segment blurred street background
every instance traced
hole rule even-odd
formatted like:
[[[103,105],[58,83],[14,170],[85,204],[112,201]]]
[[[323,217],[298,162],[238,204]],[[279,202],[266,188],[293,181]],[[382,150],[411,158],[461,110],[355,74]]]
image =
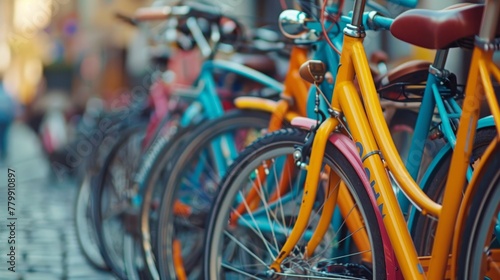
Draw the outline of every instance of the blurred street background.
[[[7,163],[2,166],[0,177],[1,182],[0,219],[2,224],[0,250],[0,279],[89,279],[114,279],[109,273],[96,270],[89,265],[80,251],[75,230],[73,218],[74,201],[78,190],[73,180],[55,180],[51,175],[50,165],[37,136],[30,128],[22,123],[18,122],[11,126],[8,140],[10,152],[7,157]],[[7,202],[4,198],[7,193],[6,183],[7,179],[7,172],[6,167],[16,171],[16,199],[15,203],[16,223],[16,259],[15,272],[7,270],[10,266],[7,262],[7,242],[8,238],[7,227]]]

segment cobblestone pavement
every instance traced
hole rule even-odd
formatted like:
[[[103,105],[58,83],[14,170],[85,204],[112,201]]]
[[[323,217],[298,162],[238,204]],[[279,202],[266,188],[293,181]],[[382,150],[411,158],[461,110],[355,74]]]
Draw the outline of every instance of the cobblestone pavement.
[[[28,128],[21,124],[14,124],[9,135],[9,153],[7,163],[0,166],[0,279],[34,279],[38,280],[51,279],[115,279],[109,273],[96,270],[87,263],[79,247],[73,220],[73,213],[77,189],[76,182],[51,178],[49,170],[49,163],[43,155],[38,139]],[[7,201],[8,197],[8,168],[15,170],[15,199],[13,209],[8,209]],[[13,251],[15,254],[15,262],[10,262]],[[15,246],[15,250],[11,251],[9,246]],[[12,213],[8,211],[15,209]],[[11,241],[15,239],[15,244]]]

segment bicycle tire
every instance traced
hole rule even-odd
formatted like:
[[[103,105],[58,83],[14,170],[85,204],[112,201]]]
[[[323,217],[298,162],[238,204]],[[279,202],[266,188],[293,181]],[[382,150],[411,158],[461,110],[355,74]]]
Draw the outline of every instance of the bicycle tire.
[[[161,279],[175,278],[173,246],[175,239],[179,240],[182,236],[189,239],[190,250],[186,250],[186,242],[180,242],[185,246],[181,246],[185,270],[190,278],[197,278],[193,272],[200,271],[200,258],[203,251],[203,236],[204,218],[210,207],[213,194],[221,178],[211,169],[214,157],[208,154],[212,151],[205,149],[223,137],[230,136],[223,139],[238,144],[235,152],[239,152],[259,136],[262,130],[267,128],[271,117],[271,113],[246,110],[234,110],[221,117],[205,123],[192,133],[184,146],[178,151],[173,160],[176,164],[167,170],[166,182],[160,206],[157,244],[158,252],[158,266]],[[175,203],[181,201],[194,211],[184,217],[174,216]],[[191,172],[192,163],[200,163],[204,169],[200,176],[195,178]],[[193,192],[185,183],[188,177],[191,183],[198,187]],[[225,154],[223,168],[234,159]],[[242,137],[244,141],[236,142],[235,137]],[[188,253],[190,258],[186,258],[184,253]],[[199,191],[201,186],[204,191]]]
[[[431,254],[433,241],[434,241],[433,235],[437,225],[437,220],[418,214],[414,218],[411,233],[413,237],[415,246],[419,255],[423,256],[427,256]],[[444,192],[453,150],[449,150],[451,151],[444,157],[434,170],[431,171],[426,185],[422,187],[424,192],[433,200],[439,203],[441,203]],[[470,162],[473,163],[480,159],[485,150],[489,144],[496,135],[496,130],[493,128],[484,128],[477,131],[473,146],[473,149]]]
[[[127,279],[127,271],[131,270],[126,268],[124,260],[123,244],[125,232],[124,224],[122,220],[124,214],[123,210],[130,208],[127,207],[116,213],[111,213],[117,218],[112,225],[108,224],[109,219],[104,212],[109,209],[103,209],[103,203],[109,201],[103,197],[109,189],[114,190],[114,186],[110,186],[110,179],[112,169],[115,163],[119,158],[121,152],[125,152],[126,162],[124,174],[117,175],[121,179],[130,180],[132,174],[136,167],[135,165],[139,163],[140,155],[140,145],[146,130],[146,125],[137,125],[125,131],[120,138],[115,144],[107,157],[97,178],[97,182],[92,193],[93,213],[95,227],[98,239],[99,248],[106,263],[113,273],[121,279]],[[127,197],[123,197],[126,193],[122,191],[116,193],[122,201],[128,203]],[[119,233],[108,234],[107,230],[112,226],[117,227]],[[125,188],[129,188],[134,184],[128,184],[125,182],[118,187]],[[127,153],[133,151],[139,153],[131,155]],[[120,205],[115,202],[113,206]]]
[[[476,184],[476,193],[472,202],[462,235],[461,244],[458,261],[458,279],[497,279],[500,275],[500,269],[498,266],[498,253],[500,246],[498,239],[498,217],[500,210],[500,168],[500,147],[498,144],[494,152],[488,160],[487,164],[483,165],[483,169],[479,175],[481,179]],[[492,246],[494,249],[497,253],[492,253]],[[492,265],[491,262],[496,260],[496,264]]]
[[[91,194],[92,186],[95,182],[96,172],[100,169],[113,145],[117,140],[119,132],[124,129],[123,125],[115,118],[110,118],[106,119],[112,124],[105,126],[104,130],[95,129],[89,137],[92,137],[94,145],[91,155],[84,159],[83,166],[78,180],[80,183],[79,190],[76,199],[74,213],[74,217],[77,239],[82,252],[89,263],[97,269],[110,271],[102,256],[98,244],[96,232],[94,225],[92,213]]]
[[[109,269],[104,260],[97,245],[97,238],[90,213],[91,209],[90,206],[90,199],[91,195],[90,192],[91,188],[90,183],[90,175],[85,174],[78,193],[75,205],[74,215],[77,239],[84,256],[92,266],[100,270],[109,270]]]
[[[275,203],[277,209],[273,215],[267,215],[277,217],[289,207],[289,225],[285,224],[285,218],[280,221],[272,220],[277,225],[284,226],[281,243],[268,245],[270,249],[264,248],[261,252],[257,246],[259,241],[267,242],[266,237],[263,233],[264,227],[251,230],[252,220],[241,222],[251,229],[243,227],[238,232],[239,223],[230,225],[228,217],[236,196],[245,197],[245,193],[243,189],[249,180],[249,175],[255,172],[257,167],[264,163],[271,162],[273,166],[277,166],[281,156],[292,157],[296,146],[304,144],[306,132],[295,129],[281,130],[267,135],[247,147],[231,167],[219,188],[219,193],[214,202],[209,218],[205,242],[204,267],[205,279],[237,279],[234,275],[223,277],[221,269],[223,260],[226,268],[230,266],[227,259],[221,260],[225,256],[235,256],[239,252],[231,252],[230,249],[242,246],[241,253],[253,252],[247,256],[242,256],[240,262],[245,261],[244,257],[249,261],[260,253],[270,251],[276,254],[286,238],[287,229],[291,227],[297,212],[294,203],[298,206],[302,203],[301,183],[297,184],[298,189],[296,197],[291,197],[292,201],[279,208],[279,202]],[[340,151],[328,142],[325,151],[325,163],[340,176],[350,190],[350,197],[354,199],[366,226],[374,262],[371,267],[372,279],[386,279],[385,261],[381,235],[370,200],[361,180],[350,163]],[[323,248],[314,250],[317,254],[307,259],[299,257],[304,248],[297,247],[283,263],[287,265],[282,271],[291,271],[291,277],[312,279],[316,278],[325,279],[336,276],[328,273],[329,269],[346,269],[345,273],[352,272],[359,268],[358,273],[366,272],[359,263],[351,264],[346,263],[342,265],[326,258],[345,246],[349,251],[355,249],[352,243],[339,241],[334,248]],[[249,271],[243,271],[243,279],[261,279],[259,275],[268,279],[274,276],[288,276],[284,274],[277,275],[272,273],[268,266],[275,258],[271,256],[258,263],[264,271],[258,271],[255,263],[250,263],[248,267],[253,265],[254,274]],[[328,231],[330,239],[325,236],[321,239],[324,247],[332,244],[335,238],[345,237],[346,241],[349,236],[341,224],[338,230]],[[254,235],[258,238],[250,236],[249,242],[253,248],[243,248],[245,235]],[[231,237],[225,240],[224,236],[230,236],[233,232],[237,233],[232,238],[239,240],[231,244]],[[328,198],[325,188],[317,188],[324,194],[318,197]],[[302,174],[295,174],[295,182],[301,182]],[[223,257],[221,251],[223,246],[228,250]],[[272,233],[273,242],[277,242],[276,233]],[[264,174],[281,174],[270,170]],[[322,205],[317,205],[316,211],[322,210]],[[245,263],[241,263],[241,270],[247,267]],[[310,217],[310,221],[315,221],[318,216]],[[259,185],[256,189],[264,189],[267,187]],[[258,220],[256,211],[254,221]],[[351,236],[359,231],[353,230]],[[294,264],[294,253],[297,258]],[[334,233],[343,233],[338,236]],[[348,217],[351,212],[346,212]],[[293,166],[298,173],[297,167]],[[311,229],[316,227],[312,225]]]
[[[164,166],[171,161],[176,151],[183,142],[198,125],[194,125],[184,128],[175,127],[175,131],[172,137],[164,138],[158,145],[157,152],[152,152],[151,157],[144,160],[151,162],[142,181],[138,183],[140,186],[142,200],[140,212],[140,240],[136,240],[140,245],[141,253],[145,261],[147,277],[149,279],[159,279],[156,261],[156,246],[152,246],[156,243],[156,230],[154,217],[157,215],[151,211],[157,208],[156,203],[153,198],[161,196],[161,187],[153,183],[161,176],[161,170],[153,167],[158,166]]]

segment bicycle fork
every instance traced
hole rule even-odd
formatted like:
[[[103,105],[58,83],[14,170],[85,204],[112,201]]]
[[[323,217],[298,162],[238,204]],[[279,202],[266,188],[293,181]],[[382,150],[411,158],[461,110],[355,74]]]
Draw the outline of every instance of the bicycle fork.
[[[322,176],[328,178],[328,184],[326,187],[326,192],[325,205],[319,218],[319,222],[305,248],[305,257],[310,257],[322,240],[329,227],[331,221],[336,207],[338,204],[342,217],[349,217],[347,224],[349,230],[353,235],[353,239],[357,247],[361,249],[364,253],[362,257],[367,261],[371,260],[368,237],[365,231],[360,231],[357,229],[362,228],[360,215],[357,209],[350,207],[355,204],[340,177],[334,172],[327,167],[321,175],[322,160],[328,139],[332,131],[336,128],[339,122],[336,118],[330,118],[321,124],[316,133],[310,136],[315,138],[312,141],[315,148],[309,159],[309,164],[305,163],[303,159],[308,155],[296,155],[295,157],[299,166],[307,171],[308,175],[304,186],[302,202],[296,222],[291,233],[276,259],[269,267],[276,272],[281,272],[281,264],[295,247],[307,228],[318,189],[318,185]],[[337,204],[338,199],[344,203]]]

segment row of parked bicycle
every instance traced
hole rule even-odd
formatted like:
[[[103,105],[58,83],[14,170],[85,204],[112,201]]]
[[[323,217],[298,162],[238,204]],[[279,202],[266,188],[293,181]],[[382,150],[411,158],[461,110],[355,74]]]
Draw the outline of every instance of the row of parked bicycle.
[[[301,10],[284,10],[279,17],[279,26],[286,39],[276,40],[268,30],[254,30],[251,40],[237,19],[221,14],[217,7],[199,2],[139,9],[133,17],[119,16],[132,24],[154,21],[163,24],[158,38],[171,38],[177,49],[170,57],[165,73],[158,73],[146,99],[131,95],[131,105],[120,112],[107,112],[87,121],[100,141],[86,165],[76,205],[76,224],[82,249],[91,263],[102,269],[109,269],[121,279],[500,279],[499,207],[500,195],[500,111],[491,76],[500,80],[500,71],[493,62],[492,55],[500,46],[496,30],[500,12],[500,0],[487,0],[485,4],[458,4],[439,11],[411,9],[393,19],[385,7],[370,1],[354,0],[352,12],[343,14],[344,1],[303,1],[296,1]],[[373,56],[369,64],[362,41],[368,30],[388,30],[398,39],[422,47],[437,50],[434,62],[412,61],[385,72],[383,55]],[[466,86],[458,84],[456,76],[445,68],[448,51],[457,47],[473,50]],[[275,67],[270,57],[281,57],[289,55],[289,66],[282,83],[269,75]],[[240,62],[216,59],[216,55],[228,50],[253,53],[237,56]],[[481,104],[489,105],[488,117],[478,118]],[[203,61],[193,61],[193,50],[203,55]],[[399,5],[415,5],[414,1],[399,1]]]

